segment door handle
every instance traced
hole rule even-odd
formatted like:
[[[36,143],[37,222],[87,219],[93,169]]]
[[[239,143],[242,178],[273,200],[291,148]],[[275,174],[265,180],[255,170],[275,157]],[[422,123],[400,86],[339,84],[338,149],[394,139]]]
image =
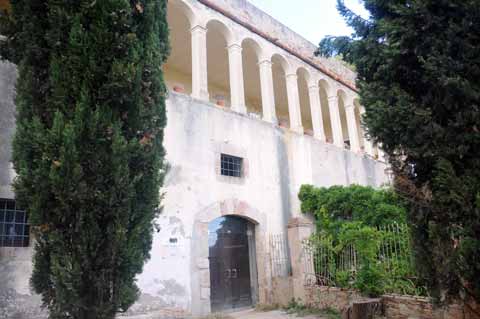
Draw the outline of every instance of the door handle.
[[[232,278],[231,275],[231,269],[226,269],[225,272],[225,278],[228,279]]]
[[[238,274],[237,269],[232,269],[232,277],[230,278],[238,278]]]

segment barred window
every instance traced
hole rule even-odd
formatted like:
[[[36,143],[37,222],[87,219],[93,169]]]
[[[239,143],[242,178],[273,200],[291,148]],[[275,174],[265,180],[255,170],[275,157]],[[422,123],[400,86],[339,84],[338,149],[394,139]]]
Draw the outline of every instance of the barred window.
[[[233,177],[242,177],[242,165],[243,159],[239,157],[223,154],[221,154],[221,175]]]
[[[26,211],[17,206],[15,200],[7,199],[0,199],[0,247],[29,247],[29,226],[27,218],[28,218]]]

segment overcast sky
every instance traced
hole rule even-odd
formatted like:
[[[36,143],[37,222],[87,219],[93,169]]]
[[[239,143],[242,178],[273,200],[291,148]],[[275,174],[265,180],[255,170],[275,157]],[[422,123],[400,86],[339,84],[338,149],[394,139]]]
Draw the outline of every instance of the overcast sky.
[[[318,44],[321,39],[327,35],[349,35],[353,32],[345,23],[343,19],[336,10],[336,0],[296,0],[292,1],[284,0],[247,0],[264,11],[294,31],[301,35],[314,44]],[[345,3],[352,9],[363,16],[367,16],[366,11],[363,6],[361,0],[345,0]]]

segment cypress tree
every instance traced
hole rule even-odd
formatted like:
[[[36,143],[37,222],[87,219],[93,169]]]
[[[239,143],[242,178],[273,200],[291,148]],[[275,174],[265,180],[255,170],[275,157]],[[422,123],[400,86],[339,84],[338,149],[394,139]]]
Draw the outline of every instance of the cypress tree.
[[[169,53],[166,0],[90,0],[68,1],[46,0],[11,0],[11,13],[3,16],[1,33],[6,37],[1,49],[2,57],[18,64],[19,76],[16,88],[17,128],[13,144],[14,167],[18,175],[14,184],[17,200],[27,208],[35,237],[34,267],[30,284],[41,297],[52,318],[98,319],[114,318],[115,314],[127,310],[137,298],[139,293],[135,280],[149,256],[154,228],[154,220],[159,210],[159,189],[162,183],[164,168],[163,130],[166,124],[165,105],[166,88],[163,81],[162,66]]]
[[[327,56],[341,54],[346,61],[355,64],[358,72],[357,87],[367,114],[363,119],[369,134],[375,142],[382,143],[384,151],[388,154],[395,176],[395,187],[398,193],[409,200],[409,219],[414,235],[418,267],[438,301],[447,301],[452,298],[473,298],[480,301],[480,45],[480,0],[449,1],[445,0],[364,0],[364,4],[371,16],[365,20],[347,8],[342,0],[338,0],[338,10],[354,30],[352,37],[326,37],[320,44],[319,53]]]

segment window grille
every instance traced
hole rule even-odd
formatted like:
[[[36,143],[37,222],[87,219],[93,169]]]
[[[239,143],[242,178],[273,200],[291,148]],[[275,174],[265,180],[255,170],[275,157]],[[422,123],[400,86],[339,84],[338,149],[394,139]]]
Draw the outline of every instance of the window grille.
[[[29,247],[29,234],[30,230],[27,218],[28,218],[26,211],[17,206],[15,200],[7,199],[0,199],[0,247]]]
[[[234,156],[223,154],[221,154],[221,175],[233,177],[242,177],[242,158]]]

